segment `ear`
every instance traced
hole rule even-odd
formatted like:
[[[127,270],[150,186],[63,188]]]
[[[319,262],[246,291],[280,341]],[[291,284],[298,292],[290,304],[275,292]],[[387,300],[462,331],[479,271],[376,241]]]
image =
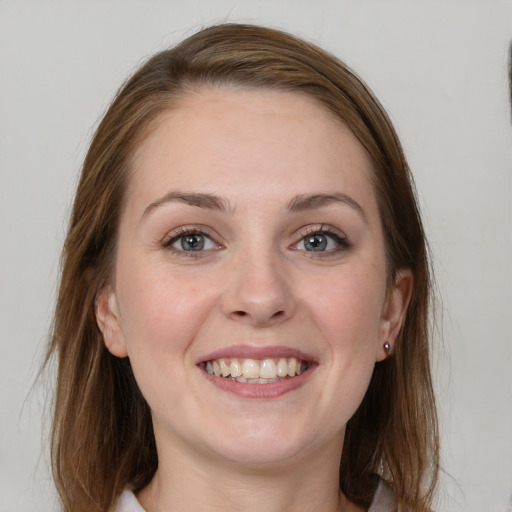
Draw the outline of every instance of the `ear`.
[[[119,316],[116,295],[110,284],[101,289],[96,296],[95,305],[95,310],[96,320],[103,337],[106,348],[115,356],[122,358],[128,355]]]
[[[410,269],[401,269],[397,271],[394,284],[389,289],[385,300],[379,327],[379,337],[377,349],[376,360],[381,361],[385,359],[390,353],[384,347],[385,342],[389,343],[392,351],[396,340],[404,322],[413,287],[413,276]]]

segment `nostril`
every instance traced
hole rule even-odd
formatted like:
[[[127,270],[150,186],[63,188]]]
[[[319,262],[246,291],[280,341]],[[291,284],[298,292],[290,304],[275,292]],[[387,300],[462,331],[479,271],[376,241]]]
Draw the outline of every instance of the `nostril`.
[[[285,316],[285,311],[283,310],[279,310],[273,314],[269,317],[267,317],[269,321],[278,320]],[[251,315],[247,312],[243,310],[238,310],[232,312],[233,317],[240,318],[244,318],[249,316]]]

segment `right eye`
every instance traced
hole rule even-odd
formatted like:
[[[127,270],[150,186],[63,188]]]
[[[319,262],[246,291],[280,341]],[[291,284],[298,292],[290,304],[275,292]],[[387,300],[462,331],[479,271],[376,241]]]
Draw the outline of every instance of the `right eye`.
[[[173,236],[164,243],[164,247],[170,249],[172,252],[189,256],[196,256],[192,253],[197,253],[219,249],[222,247],[214,241],[207,235],[201,231],[193,230],[183,230]]]

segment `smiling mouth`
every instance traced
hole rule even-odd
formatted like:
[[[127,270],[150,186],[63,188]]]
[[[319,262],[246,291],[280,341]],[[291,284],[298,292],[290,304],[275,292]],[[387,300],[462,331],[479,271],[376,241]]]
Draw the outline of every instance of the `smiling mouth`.
[[[283,358],[252,359],[248,358],[242,359],[235,359],[221,358],[209,361],[204,364],[204,369],[208,374],[227,379],[240,383],[257,384],[268,384],[278,382],[287,379],[291,379],[301,375],[307,371],[311,365],[308,361],[301,360],[294,357]]]

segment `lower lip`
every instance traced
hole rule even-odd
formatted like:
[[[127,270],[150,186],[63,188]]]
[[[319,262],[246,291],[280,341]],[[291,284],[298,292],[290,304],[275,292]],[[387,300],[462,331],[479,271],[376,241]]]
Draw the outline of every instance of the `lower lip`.
[[[267,399],[279,397],[295,390],[303,386],[310,377],[316,366],[312,366],[299,376],[282,380],[282,381],[265,384],[257,384],[241,383],[228,378],[218,377],[215,375],[207,373],[203,368],[202,371],[207,380],[221,390],[246,398],[259,399]]]

